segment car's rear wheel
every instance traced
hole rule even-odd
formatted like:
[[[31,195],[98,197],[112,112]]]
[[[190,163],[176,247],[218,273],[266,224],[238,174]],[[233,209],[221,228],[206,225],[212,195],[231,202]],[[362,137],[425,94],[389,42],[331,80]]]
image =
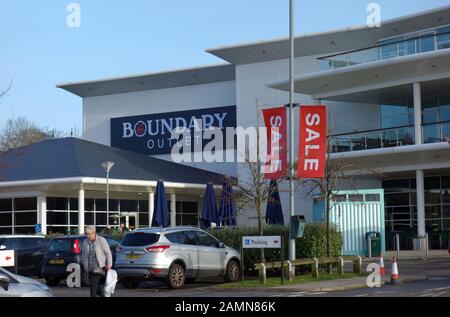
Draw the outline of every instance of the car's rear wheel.
[[[169,272],[167,279],[167,283],[170,288],[174,289],[178,289],[184,286],[184,285],[186,281],[186,276],[184,268],[179,264],[173,264],[170,269]]]
[[[122,279],[122,283],[125,288],[130,289],[136,289],[139,285],[141,281],[139,280],[128,278],[124,278],[126,279]]]
[[[45,278],[46,284],[49,286],[55,286],[59,284],[60,280],[61,279],[55,278],[49,277],[51,278]]]
[[[226,282],[236,282],[240,280],[241,276],[241,269],[239,263],[235,260],[231,260],[228,264],[226,270],[224,278]]]

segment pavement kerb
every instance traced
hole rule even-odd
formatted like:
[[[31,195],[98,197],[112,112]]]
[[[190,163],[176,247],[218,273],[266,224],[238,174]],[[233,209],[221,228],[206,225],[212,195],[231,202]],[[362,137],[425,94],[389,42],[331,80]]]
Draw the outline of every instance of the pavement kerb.
[[[327,287],[326,286],[322,287],[318,286],[314,289],[313,283],[304,284],[297,287],[291,285],[282,287],[241,288],[222,288],[214,286],[213,287],[203,288],[205,290],[215,292],[290,292],[288,293],[297,292],[327,292],[342,291],[358,289],[368,288],[366,282],[354,282],[356,283],[343,286]],[[416,275],[411,275],[405,278],[401,278],[400,283],[407,283],[421,281],[426,280],[426,276]],[[382,285],[386,285],[389,284],[389,278],[385,277],[384,281],[382,281]],[[344,281],[346,280],[339,280],[330,281],[328,282]],[[316,282],[319,283],[327,283],[327,280],[322,282]]]
[[[449,259],[450,257],[450,256],[430,256],[428,257],[413,256],[409,257],[401,257],[397,259],[398,261],[407,260],[424,260],[422,261],[431,260],[442,260]],[[364,263],[370,263],[374,262],[378,260],[378,258],[373,258],[371,259],[367,258],[363,258],[362,261]],[[385,262],[389,262],[392,260],[390,259],[385,257],[384,260]]]

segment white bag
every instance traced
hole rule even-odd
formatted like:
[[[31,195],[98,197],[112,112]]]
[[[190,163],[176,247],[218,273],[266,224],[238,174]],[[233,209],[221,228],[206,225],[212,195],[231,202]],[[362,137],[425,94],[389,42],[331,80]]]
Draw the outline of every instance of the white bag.
[[[105,297],[111,297],[112,294],[114,294],[115,288],[118,280],[118,276],[116,271],[112,269],[111,269],[109,270],[108,270],[106,278],[106,283],[104,287],[104,293]]]

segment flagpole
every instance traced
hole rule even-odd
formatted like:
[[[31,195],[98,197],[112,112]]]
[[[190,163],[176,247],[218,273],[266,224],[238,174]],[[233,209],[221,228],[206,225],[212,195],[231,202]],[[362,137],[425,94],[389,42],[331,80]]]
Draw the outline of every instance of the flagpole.
[[[289,95],[290,139],[290,167],[289,171],[290,191],[290,215],[291,215],[289,223],[289,260],[296,260],[296,252],[295,239],[292,235],[292,218],[295,214],[295,198],[294,175],[294,163],[295,159],[294,146],[294,137],[295,133],[294,124],[295,123],[294,118],[294,70],[295,72],[294,63],[294,18],[294,0],[290,0],[290,57],[289,61],[290,67],[290,91]]]

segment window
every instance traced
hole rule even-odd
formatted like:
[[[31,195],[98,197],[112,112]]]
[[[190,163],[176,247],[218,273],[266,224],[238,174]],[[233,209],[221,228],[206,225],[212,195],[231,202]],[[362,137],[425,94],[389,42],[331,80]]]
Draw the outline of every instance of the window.
[[[196,242],[195,233],[191,231],[182,231],[184,232],[179,232],[173,233],[166,235],[166,237],[170,242],[179,244],[192,245],[196,245]]]
[[[366,202],[379,202],[380,200],[380,195],[378,194],[366,194]]]
[[[19,242],[20,248],[25,249],[29,249],[38,248],[44,245],[45,243],[44,239],[26,238],[19,240]]]
[[[68,212],[47,212],[47,223],[50,225],[68,225]]]
[[[68,210],[68,204],[69,200],[66,198],[60,198],[48,197],[47,200],[47,210],[61,211],[65,211]]]
[[[413,114],[414,110],[412,105],[412,101],[402,101],[392,102],[388,104],[382,104],[380,109],[381,113],[381,128],[391,128],[395,127],[408,126],[413,124]]]
[[[94,211],[95,209],[95,203],[94,199],[85,199],[85,211]]]
[[[12,213],[1,213],[0,218],[0,226],[12,226]]]
[[[97,212],[95,215],[96,222],[96,226],[106,226],[107,224],[107,214],[105,213],[101,213]]]
[[[441,218],[441,208],[438,204],[437,206],[426,206],[425,209],[425,218],[428,219],[434,219]]]
[[[139,212],[142,213],[148,213],[149,211],[149,201],[147,200],[142,200],[138,202],[139,204]]]
[[[122,213],[125,212],[137,212],[138,210],[138,201],[134,200],[121,200],[120,203],[120,209]]]
[[[196,232],[199,245],[211,247],[218,247],[218,241],[214,238],[208,234],[200,231],[199,231],[197,232]]]
[[[36,211],[34,212],[24,212],[16,213],[14,214],[15,222],[14,222],[16,226],[28,225],[28,226],[32,225],[33,227],[37,222],[37,213]]]
[[[426,52],[431,51],[435,49],[435,37],[433,36],[434,32],[429,32],[431,33],[426,33],[421,35],[419,42],[420,42],[420,52]]]
[[[406,50],[408,55],[415,54],[416,54],[417,50],[416,48],[417,44],[416,45],[416,40],[412,39],[406,42]]]
[[[16,231],[13,233],[17,234],[30,235],[35,234],[35,230],[34,226],[29,226],[25,227],[15,227],[14,231]]]
[[[399,37],[391,39],[390,39],[378,42],[381,46],[380,45],[381,58],[384,59],[391,58],[395,57],[399,55],[399,49],[398,42],[402,41],[404,37]],[[404,52],[404,47],[403,50]]]
[[[72,244],[70,239],[53,239],[55,240],[51,240],[51,241],[48,248],[50,252],[68,252],[71,250]]]
[[[440,49],[450,48],[450,26],[449,26],[437,30],[437,34],[439,34],[437,37],[437,48]]]
[[[352,194],[350,195],[349,196],[349,202],[363,202],[364,200],[364,195],[360,194]]]
[[[59,227],[53,226],[47,226],[47,230],[48,234],[59,234],[68,235],[70,232],[69,227],[65,226],[57,226]]]
[[[98,211],[106,211],[107,209],[106,199],[95,199],[95,210]]]
[[[427,97],[423,98],[422,102],[423,116],[423,123],[427,124],[428,123],[435,123],[440,121],[439,116],[439,100],[438,96],[433,96],[431,97]]]
[[[196,202],[177,202],[177,207],[176,205],[177,211],[177,225],[182,226],[198,226],[199,222],[198,215],[198,203]]]
[[[347,198],[346,195],[334,195],[332,199],[335,202],[346,202]]]
[[[0,199],[0,212],[8,212],[12,211],[12,199]]]
[[[11,239],[6,239],[0,240],[0,244],[1,246],[5,246],[7,250],[13,250],[18,248],[18,239],[14,238],[9,238]]]
[[[139,227],[148,227],[149,225],[149,217],[148,213],[140,213],[139,216]],[[112,222],[110,221],[110,223],[114,223]]]
[[[85,215],[85,224],[88,225],[94,225],[94,213],[90,212],[86,212]]]
[[[410,194],[408,193],[397,193],[395,194],[385,194],[386,206],[409,206],[410,204]]]
[[[70,224],[73,225],[78,225],[78,213],[72,213],[74,212],[70,213]]]
[[[69,199],[70,205],[70,210],[73,211],[78,211],[78,199],[76,198],[71,198]]]
[[[133,247],[146,246],[154,244],[159,241],[160,235],[158,234],[150,233],[138,232],[136,233],[131,233],[127,234],[121,243],[124,246],[129,247]]]
[[[36,197],[31,197],[33,198],[18,198],[14,199],[14,207],[15,211],[36,211],[37,209],[37,201]]]
[[[444,122],[446,121],[450,121],[450,94],[445,94],[447,95],[443,95],[439,96],[440,117],[440,120]]]

